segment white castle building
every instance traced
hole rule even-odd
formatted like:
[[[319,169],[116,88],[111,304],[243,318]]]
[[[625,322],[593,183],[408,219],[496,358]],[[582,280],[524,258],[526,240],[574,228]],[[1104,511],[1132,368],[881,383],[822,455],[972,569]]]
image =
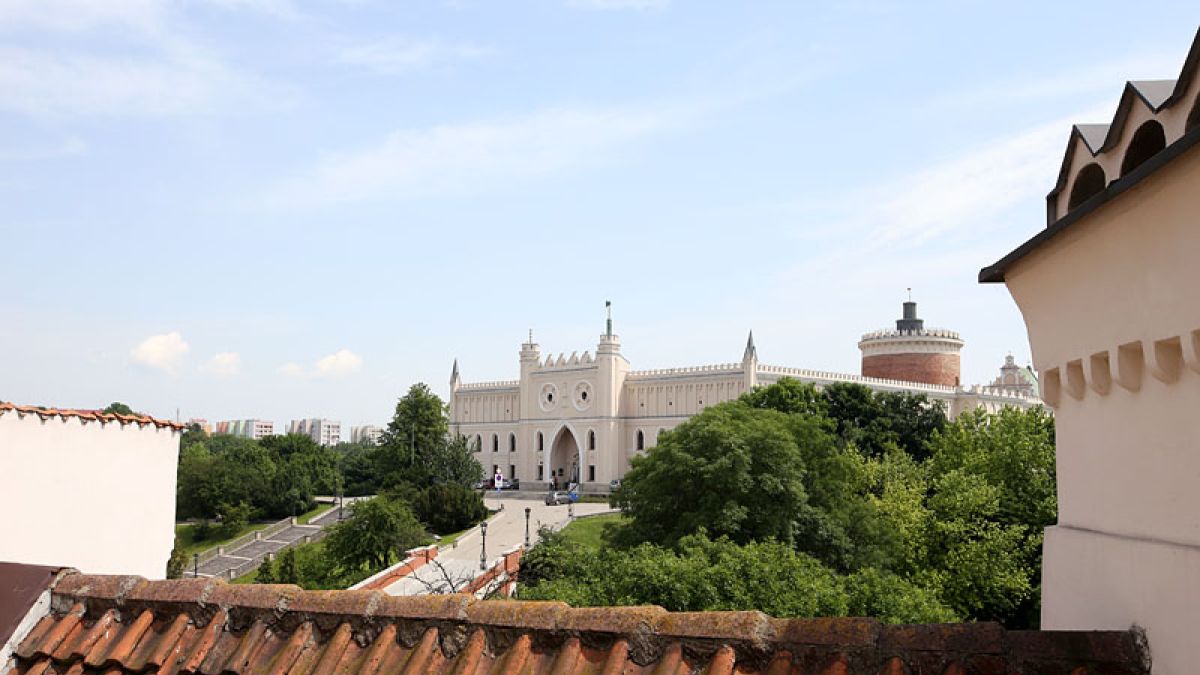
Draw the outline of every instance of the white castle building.
[[[982,407],[992,412],[1006,405],[1028,407],[1041,403],[1034,395],[1000,386],[964,387],[843,374],[760,364],[751,332],[741,362],[635,372],[623,355],[610,318],[594,354],[588,353],[542,357],[539,345],[530,340],[520,346],[520,379],[511,381],[462,383],[456,359],[450,380],[450,432],[464,435],[474,443],[486,476],[501,474],[507,479],[520,479],[523,489],[580,483],[582,491],[606,491],[611,480],[622,478],[633,456],[655,445],[659,434],[674,427],[709,406],[731,400],[760,385],[769,385],[786,376],[821,387],[836,382],[854,382],[876,390],[922,394],[943,404],[952,418],[964,410]],[[912,341],[913,330],[899,331],[897,340]],[[869,333],[875,343],[882,332]],[[876,355],[872,346],[863,359]],[[962,342],[953,345],[955,357]]]

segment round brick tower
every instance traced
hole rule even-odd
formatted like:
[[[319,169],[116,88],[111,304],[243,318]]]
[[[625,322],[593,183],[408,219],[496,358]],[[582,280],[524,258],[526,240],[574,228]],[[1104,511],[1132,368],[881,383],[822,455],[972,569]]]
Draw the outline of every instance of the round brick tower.
[[[897,321],[895,330],[886,329],[864,334],[858,345],[862,353],[862,376],[939,385],[960,386],[960,351],[964,343],[956,332],[942,329],[925,329],[923,320],[917,317],[916,303],[911,300],[903,303],[903,318]]]

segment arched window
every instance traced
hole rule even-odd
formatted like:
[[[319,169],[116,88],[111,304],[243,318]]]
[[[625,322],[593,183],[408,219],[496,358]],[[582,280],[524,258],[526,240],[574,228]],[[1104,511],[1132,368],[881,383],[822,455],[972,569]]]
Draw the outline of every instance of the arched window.
[[[1190,131],[1200,126],[1200,95],[1198,95],[1193,105],[1185,124],[1185,133]]]
[[[588,450],[595,450],[596,445],[595,442],[595,434],[593,430],[589,430],[588,435]]]
[[[514,433],[510,433],[509,438],[509,452],[516,452],[516,438]]]
[[[1071,189],[1068,205],[1068,210],[1074,209],[1091,197],[1103,191],[1106,185],[1106,177],[1103,169],[1097,163],[1091,163],[1082,168],[1076,176]]]
[[[1154,120],[1149,120],[1141,125],[1134,134],[1127,148],[1121,167],[1121,175],[1125,176],[1163,149],[1166,145],[1164,129],[1160,123]]]
[[[656,446],[658,443],[661,439],[661,437],[665,431],[665,429],[660,428],[657,432],[655,439]]]
[[[498,435],[493,433],[492,440],[492,452],[498,452],[499,445],[498,444]]]
[[[540,452],[544,450],[544,438],[542,432],[538,431],[536,439],[537,445],[537,450]]]
[[[645,450],[644,432],[638,429],[636,437],[636,450]]]
[[[477,435],[474,442],[474,451],[479,453],[482,449],[482,440],[480,435]]]

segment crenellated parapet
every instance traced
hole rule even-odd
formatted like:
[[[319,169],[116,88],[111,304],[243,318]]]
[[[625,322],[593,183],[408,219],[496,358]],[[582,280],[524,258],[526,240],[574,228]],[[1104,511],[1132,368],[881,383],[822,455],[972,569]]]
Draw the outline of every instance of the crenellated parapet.
[[[518,389],[520,384],[518,380],[511,380],[507,381],[490,381],[460,384],[459,391],[473,391],[496,390],[514,390]]]

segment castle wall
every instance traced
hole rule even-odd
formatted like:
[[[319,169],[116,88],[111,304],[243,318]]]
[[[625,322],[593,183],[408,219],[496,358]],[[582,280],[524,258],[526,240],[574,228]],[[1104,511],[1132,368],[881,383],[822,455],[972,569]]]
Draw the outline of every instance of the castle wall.
[[[960,358],[958,354],[934,353],[911,353],[907,354],[892,354],[864,356],[862,360],[862,376],[949,386],[958,386],[960,382]]]

